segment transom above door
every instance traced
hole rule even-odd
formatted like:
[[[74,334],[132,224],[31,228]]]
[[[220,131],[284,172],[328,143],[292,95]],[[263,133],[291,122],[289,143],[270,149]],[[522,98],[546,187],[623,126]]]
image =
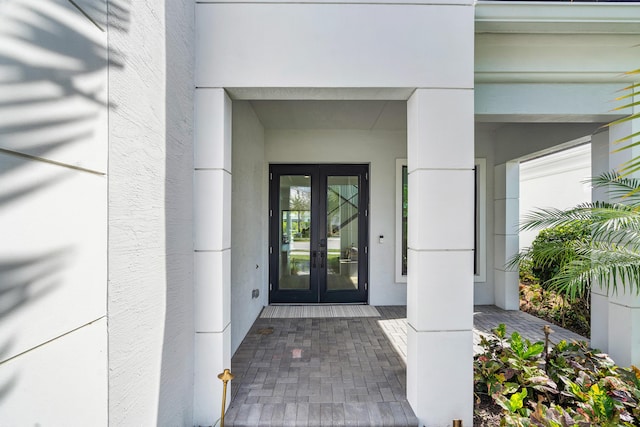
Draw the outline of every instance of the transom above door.
[[[274,165],[270,166],[270,247],[270,303],[367,303],[368,283],[368,165],[321,164],[309,165]]]

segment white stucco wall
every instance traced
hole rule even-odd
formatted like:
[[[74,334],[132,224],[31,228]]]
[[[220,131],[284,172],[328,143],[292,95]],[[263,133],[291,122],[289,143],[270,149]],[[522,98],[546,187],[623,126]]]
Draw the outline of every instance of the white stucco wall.
[[[463,24],[472,20],[473,8],[453,5],[429,5],[357,4],[271,3],[197,3],[197,18],[198,36],[196,52],[199,59],[196,74],[196,84],[200,87],[398,87],[466,87],[472,84],[472,67],[459,67],[460,61],[473,56],[473,45],[467,41],[473,39],[473,27]]]
[[[121,4],[126,11],[121,13],[116,7],[110,17],[110,48],[114,53],[109,69],[110,101],[112,105],[109,120],[109,291],[108,295],[109,345],[109,421],[111,425],[193,425],[193,255],[192,251],[193,119],[193,4],[187,1],[167,2],[159,1]]]
[[[560,209],[570,208],[578,204],[591,201],[591,188],[590,184],[583,182],[591,176],[591,156],[590,143],[529,161],[520,164],[520,218],[537,208],[547,208],[552,207]],[[528,247],[538,234],[538,230],[531,231],[520,231],[519,240],[520,249]]]
[[[3,2],[0,6],[0,48],[3,64],[0,70],[0,237],[0,391],[1,423],[5,425],[107,425],[107,342],[106,309],[107,272],[107,180],[105,175],[107,162],[107,111],[106,34],[66,0]],[[105,24],[105,4],[97,4],[86,12],[94,21]]]
[[[264,129],[248,101],[234,101],[233,108],[232,157],[233,161],[231,243],[231,353],[235,352],[263,307],[268,304],[268,242],[267,200]],[[259,289],[260,296],[254,299],[251,294],[253,289]]]
[[[267,163],[370,163],[370,203],[369,226],[370,234],[369,303],[373,305],[406,305],[406,283],[395,283],[395,170],[397,158],[406,158],[406,131],[327,130],[282,130],[266,129],[265,134],[265,155]],[[384,243],[378,243],[378,235],[385,235]]]

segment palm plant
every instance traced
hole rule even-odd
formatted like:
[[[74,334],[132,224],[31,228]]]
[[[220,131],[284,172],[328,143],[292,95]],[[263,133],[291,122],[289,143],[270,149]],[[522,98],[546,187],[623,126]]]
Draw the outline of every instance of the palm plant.
[[[617,292],[619,287],[640,293],[640,180],[629,176],[640,171],[640,156],[636,156],[621,166],[619,172],[605,173],[591,180],[593,186],[606,189],[614,202],[594,202],[582,204],[570,209],[538,209],[525,216],[520,230],[528,230],[559,226],[576,226],[587,223],[592,235],[560,242],[551,241],[526,249],[511,260],[508,266],[515,267],[522,260],[534,261],[542,266],[560,262],[559,270],[545,285],[572,300],[577,297],[586,298],[593,280],[607,291]],[[626,93],[615,100],[624,102],[616,110],[637,109],[640,104],[640,82],[635,82],[623,89]],[[625,143],[618,151],[640,146],[640,131],[618,139],[615,144]],[[640,119],[640,111],[610,123],[609,126]],[[640,68],[626,73],[630,77],[640,76]]]
[[[570,299],[587,296],[593,279],[608,291],[617,292],[619,287],[640,293],[640,191],[640,180],[621,176],[615,173],[607,173],[591,180],[595,187],[605,187],[615,201],[611,202],[593,202],[581,204],[573,208],[562,210],[553,208],[536,210],[526,215],[521,226],[521,230],[528,230],[562,226],[572,227],[581,224],[587,224],[591,232],[589,237],[577,238],[563,242],[551,241],[525,250],[511,260],[510,265],[514,266],[523,260],[534,260],[539,265],[550,265],[562,260],[562,265],[556,275],[547,281],[546,287],[556,291]]]

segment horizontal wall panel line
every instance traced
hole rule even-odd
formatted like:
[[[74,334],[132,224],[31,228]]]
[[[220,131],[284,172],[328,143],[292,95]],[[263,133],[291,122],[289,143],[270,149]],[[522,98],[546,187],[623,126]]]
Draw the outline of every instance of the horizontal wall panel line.
[[[446,333],[457,332],[462,333],[473,332],[473,328],[467,329],[449,329],[451,330],[446,329],[422,330],[417,329],[409,322],[407,322],[407,325],[414,331],[420,333]]]
[[[54,165],[62,167],[69,169],[75,170],[101,176],[106,176],[106,173],[98,171],[64,163],[48,159],[19,152],[11,150],[0,148],[0,153],[12,156],[19,157],[31,160]]]
[[[194,171],[221,171],[226,172],[230,175],[232,175],[232,172],[224,168],[194,168]]]
[[[408,247],[408,249],[417,252],[460,252],[464,253],[469,252],[473,252],[474,250],[473,248],[465,249],[449,249],[445,248],[433,249],[419,249],[411,247]]]
[[[226,330],[230,328],[231,322],[230,322],[225,325],[225,327],[220,331],[197,331],[196,329],[195,333],[198,334],[204,335],[207,334],[223,334]]]
[[[476,168],[472,167],[468,167],[470,168],[415,168],[408,172],[410,174],[414,172],[421,171],[464,171],[462,172],[472,171]]]
[[[214,253],[223,252],[231,250],[231,247],[226,247],[228,248],[216,249],[194,249],[194,252],[197,253]]]
[[[105,315],[98,318],[80,326],[62,334],[50,339],[35,346],[26,350],[7,359],[0,362],[0,366],[3,364],[20,357],[28,353],[38,349],[46,345],[66,336],[91,325],[103,319],[106,319],[107,315]],[[107,339],[107,335],[105,333],[105,339]]]

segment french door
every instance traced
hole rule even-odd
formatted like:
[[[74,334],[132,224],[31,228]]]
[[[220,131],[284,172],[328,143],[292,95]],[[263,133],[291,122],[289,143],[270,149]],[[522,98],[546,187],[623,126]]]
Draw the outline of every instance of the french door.
[[[270,247],[270,303],[367,303],[368,283],[368,165],[351,165],[335,164],[297,165],[270,165]]]

